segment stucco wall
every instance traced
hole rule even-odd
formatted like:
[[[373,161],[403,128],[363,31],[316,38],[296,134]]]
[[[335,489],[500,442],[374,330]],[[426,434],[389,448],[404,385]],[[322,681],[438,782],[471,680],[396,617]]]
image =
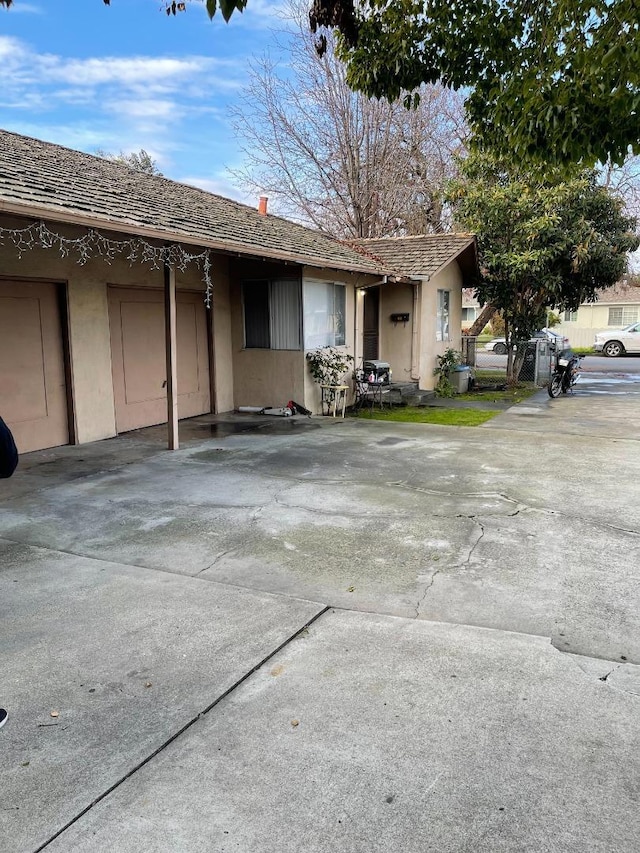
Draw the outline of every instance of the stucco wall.
[[[76,442],[80,444],[116,435],[115,413],[111,364],[111,345],[110,341],[106,283],[99,278],[79,278],[71,269],[68,278],[68,306],[71,368],[73,387],[74,419],[76,430]]]
[[[437,365],[436,357],[450,348],[460,351],[461,340],[462,274],[457,262],[453,262],[430,280],[422,282],[420,301],[420,326],[419,387],[423,390],[434,390],[435,384],[434,369]],[[436,341],[437,290],[450,290],[449,341]]]
[[[412,337],[414,325],[417,319],[414,315],[414,286],[409,284],[388,284],[381,287],[380,296],[380,345],[379,350],[381,360],[389,362],[392,370],[394,382],[409,382],[412,378]],[[409,319],[407,323],[394,323],[389,316],[395,313],[409,313]]]
[[[242,300],[242,281],[251,278],[295,279],[297,274],[301,280],[310,279],[344,284],[346,288],[345,346],[340,349],[353,356],[357,356],[356,348],[358,315],[356,311],[357,288],[363,284],[375,280],[370,276],[359,275],[324,269],[304,268],[263,263],[234,261],[230,269],[230,282],[231,344],[234,368],[233,375],[234,406],[278,406],[286,404],[291,399],[302,404],[316,414],[321,413],[321,391],[309,372],[304,350],[280,350],[244,348],[244,322]],[[346,382],[351,385],[351,370],[348,370]]]
[[[75,253],[63,259],[55,249],[34,248],[19,257],[17,250],[9,244],[0,247],[0,272],[5,277],[26,278],[62,282],[65,290],[69,345],[70,390],[73,407],[73,423],[76,443],[83,443],[113,436],[116,432],[111,357],[110,333],[107,294],[109,285],[163,289],[163,272],[138,263],[131,264],[119,256],[108,263],[100,258],[91,259],[83,265],[79,265]],[[191,265],[184,273],[178,272],[176,277],[177,289],[204,291],[200,271]],[[218,297],[224,307],[226,261],[222,259],[214,263],[214,270],[222,270],[219,276],[220,288]],[[53,226],[57,232],[73,237],[81,233],[69,227]],[[5,227],[24,227],[25,223],[19,220],[2,221]],[[226,402],[230,394],[224,380],[219,396]],[[221,332],[219,344],[222,357],[228,348]]]
[[[212,408],[215,413],[231,411],[234,407],[234,373],[231,322],[230,267],[228,257],[212,255],[212,267],[211,274],[213,285],[211,318],[212,326],[213,357],[212,372]]]

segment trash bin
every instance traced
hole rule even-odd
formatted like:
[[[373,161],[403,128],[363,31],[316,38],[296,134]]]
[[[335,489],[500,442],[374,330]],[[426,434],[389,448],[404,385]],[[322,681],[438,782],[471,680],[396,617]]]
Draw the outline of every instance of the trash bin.
[[[450,382],[453,388],[456,393],[464,393],[468,391],[469,387],[471,371],[470,367],[466,365],[460,365],[453,370],[449,375]]]

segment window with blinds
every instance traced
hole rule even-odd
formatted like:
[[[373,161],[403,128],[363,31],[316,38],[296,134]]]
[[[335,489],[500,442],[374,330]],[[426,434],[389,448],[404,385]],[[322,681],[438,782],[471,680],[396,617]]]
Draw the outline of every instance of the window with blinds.
[[[346,339],[346,286],[331,282],[304,280],[304,344],[306,349],[345,345]]]
[[[300,350],[302,342],[301,326],[301,309],[302,305],[300,280],[252,280],[243,282],[242,290],[244,319],[245,347],[280,350]]]
[[[638,311],[637,307],[625,306],[617,306],[609,308],[608,326],[620,326],[625,327],[638,321]]]

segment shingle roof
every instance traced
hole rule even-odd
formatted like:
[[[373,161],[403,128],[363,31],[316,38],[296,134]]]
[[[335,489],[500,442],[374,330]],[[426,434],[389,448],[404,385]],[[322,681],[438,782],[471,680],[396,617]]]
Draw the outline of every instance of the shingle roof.
[[[597,291],[598,302],[604,304],[608,303],[621,304],[640,304],[640,285],[631,284],[623,281],[620,281],[611,287]]]
[[[124,232],[140,234],[243,254],[290,260],[303,264],[378,274],[399,272],[329,236],[276,216],[259,214],[254,208],[163,177],[138,172],[122,164],[31,138],[0,130],[0,210],[54,221],[77,222]]]
[[[474,236],[467,234],[437,234],[416,236],[391,238],[365,239],[351,242],[363,249],[371,256],[378,257],[381,262],[410,277],[430,278],[467,249],[472,250],[475,266],[478,262]]]

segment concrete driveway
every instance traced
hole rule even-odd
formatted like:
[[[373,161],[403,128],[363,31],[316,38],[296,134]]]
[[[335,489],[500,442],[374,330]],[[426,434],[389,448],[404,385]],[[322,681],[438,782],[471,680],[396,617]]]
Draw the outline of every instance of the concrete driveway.
[[[634,377],[588,376],[570,397],[550,401],[544,392],[475,429],[321,419],[266,420],[249,416],[204,417],[182,424],[183,450],[166,453],[160,427],[85,446],[25,456],[13,480],[0,482],[0,702],[11,714],[0,734],[0,849],[8,851],[274,851],[569,851],[636,852],[640,823],[640,441],[640,387]]]

